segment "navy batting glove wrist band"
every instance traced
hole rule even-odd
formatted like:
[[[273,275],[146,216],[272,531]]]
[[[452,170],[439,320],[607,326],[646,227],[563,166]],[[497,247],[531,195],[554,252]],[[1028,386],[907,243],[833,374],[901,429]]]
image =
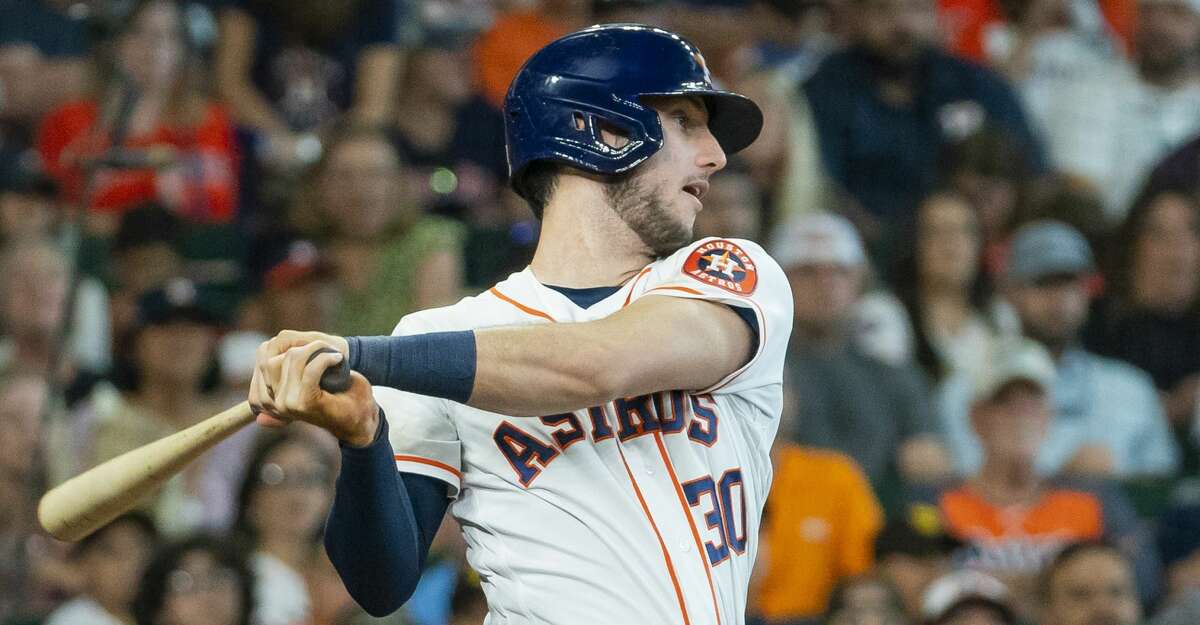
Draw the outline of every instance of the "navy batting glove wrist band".
[[[400,336],[347,337],[349,366],[373,384],[464,403],[469,399],[473,388],[476,370],[476,350],[475,335],[471,330]]]

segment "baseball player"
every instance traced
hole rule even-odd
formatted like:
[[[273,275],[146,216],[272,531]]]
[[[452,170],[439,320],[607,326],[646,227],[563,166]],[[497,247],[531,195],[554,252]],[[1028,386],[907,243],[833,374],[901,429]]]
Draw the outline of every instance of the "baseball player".
[[[392,612],[410,596],[430,543],[447,507],[463,528],[471,566],[479,573],[489,606],[488,624],[618,624],[734,625],[744,623],[745,601],[771,469],[769,455],[781,407],[781,372],[791,324],[791,295],[782,270],[751,241],[713,238],[690,242],[692,226],[711,175],[758,136],[763,119],[757,106],[745,97],[715,89],[699,50],[676,34],[642,25],[605,25],[567,35],[534,54],[513,81],[504,106],[511,182],[543,221],[541,237],[532,264],[483,293],[450,306],[406,315],[391,337],[337,337],[311,332],[283,332],[260,348],[249,399],[266,425],[300,419],[328,429],[343,442],[343,464],[326,534],[326,549],[351,593],[372,614]],[[355,372],[349,392],[328,395],[317,384],[323,370],[344,358]],[[338,350],[311,358],[324,345]]]

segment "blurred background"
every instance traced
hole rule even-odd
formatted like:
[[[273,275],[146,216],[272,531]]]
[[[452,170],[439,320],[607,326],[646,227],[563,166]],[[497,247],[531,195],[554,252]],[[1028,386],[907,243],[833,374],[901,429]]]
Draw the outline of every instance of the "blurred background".
[[[185,427],[244,398],[257,343],[282,328],[317,328],[340,334],[387,334],[407,312],[455,302],[526,266],[539,225],[507,186],[501,106],[508,83],[529,54],[562,34],[598,22],[643,22],[679,31],[700,45],[719,84],[755,97],[767,118],[761,138],[716,176],[695,234],[750,238],[763,243],[787,271],[796,305],[774,479],[749,604],[751,623],[865,625],[1197,625],[1200,613],[1200,0],[0,0],[0,525],[0,624],[167,625],[479,624],[487,610],[454,522],[448,518],[416,596],[393,617],[372,620],[348,598],[319,543],[339,458],[334,440],[301,426],[270,433],[248,429],[206,455],[139,508],[78,545],[58,543],[36,529],[35,504],[44,490],[91,465]]]

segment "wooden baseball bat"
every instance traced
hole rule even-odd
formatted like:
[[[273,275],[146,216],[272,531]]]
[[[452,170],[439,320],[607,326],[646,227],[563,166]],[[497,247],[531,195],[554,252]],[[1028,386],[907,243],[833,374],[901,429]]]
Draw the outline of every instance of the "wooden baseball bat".
[[[143,498],[156,490],[198,456],[256,419],[255,415],[247,402],[242,402],[197,424],[104,462],[68,480],[46,493],[39,502],[38,517],[43,528],[54,537],[66,541],[78,541],[131,509]],[[342,392],[350,387],[349,369],[344,361],[322,373],[321,388],[328,392]]]

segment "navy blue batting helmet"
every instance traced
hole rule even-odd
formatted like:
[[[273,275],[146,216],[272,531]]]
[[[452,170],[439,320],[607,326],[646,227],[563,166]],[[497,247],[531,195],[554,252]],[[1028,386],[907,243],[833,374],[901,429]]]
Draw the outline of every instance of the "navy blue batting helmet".
[[[669,31],[638,24],[612,24],[590,27],[563,37],[545,46],[527,61],[512,82],[504,103],[507,153],[510,181],[516,183],[527,166],[536,161],[555,161],[600,174],[616,174],[630,170],[661,149],[664,137],[657,112],[639,100],[647,96],[692,95],[704,98],[709,114],[709,129],[727,155],[735,153],[753,142],[762,128],[762,113],[756,104],[744,96],[715,88],[702,55],[692,43]],[[601,127],[622,133],[629,141],[617,149],[602,140]]]

